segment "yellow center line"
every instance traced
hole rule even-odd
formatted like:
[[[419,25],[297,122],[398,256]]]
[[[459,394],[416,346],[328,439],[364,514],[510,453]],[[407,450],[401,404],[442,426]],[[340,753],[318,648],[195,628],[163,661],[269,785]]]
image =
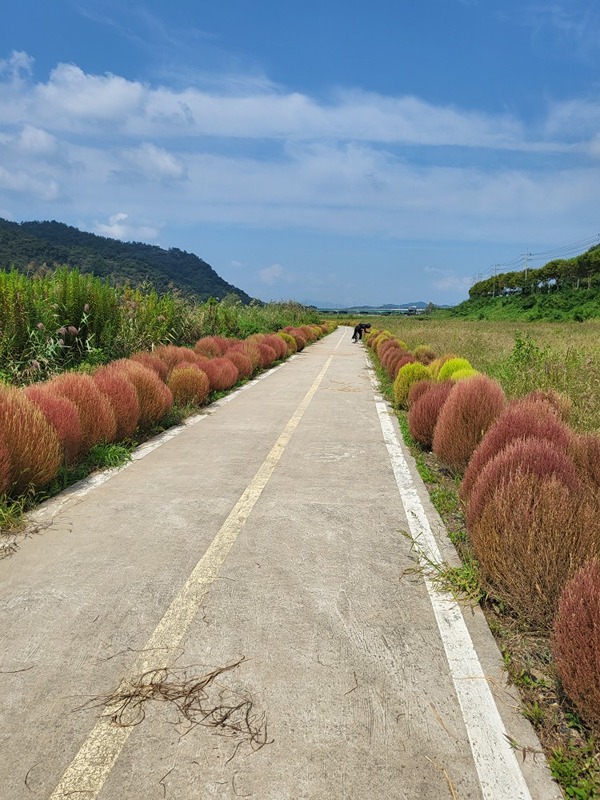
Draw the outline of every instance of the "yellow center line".
[[[144,652],[159,648],[168,654],[176,651],[192,622],[226,558],[266,485],[309,404],[317,391],[333,359],[333,354],[327,360],[314,382],[300,403],[266,458],[232,510],[207,550],[194,569],[183,587],[173,600],[144,647]],[[49,800],[62,800],[76,793],[90,800],[97,796],[134,727],[119,727],[111,722],[111,710],[106,708],[66,771]],[[128,671],[122,683],[130,682],[151,668],[145,656],[139,656]],[[334,348],[338,348],[343,340],[343,335]]]

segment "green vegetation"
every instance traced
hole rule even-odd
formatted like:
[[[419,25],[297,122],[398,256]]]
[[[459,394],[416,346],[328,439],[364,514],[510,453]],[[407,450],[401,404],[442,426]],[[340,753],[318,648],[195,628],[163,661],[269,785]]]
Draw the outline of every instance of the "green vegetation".
[[[286,326],[317,322],[320,318],[316,312],[295,303],[244,304],[230,295],[220,302],[211,297],[206,303],[183,297],[176,293],[160,294],[151,285],[114,287],[105,279],[63,266],[53,270],[27,275],[15,269],[0,272],[0,380],[16,383],[39,381],[66,369],[89,367],[128,356],[139,350],[149,350],[160,344],[192,345],[201,337],[211,335],[245,338],[253,334],[276,331]]]
[[[150,283],[159,293],[172,292],[194,297],[198,302],[213,297],[223,301],[228,295],[236,295],[245,305],[252,300],[246,293],[220,278],[211,266],[195,255],[175,248],[166,250],[159,247],[140,243],[127,243],[85,232],[58,222],[27,222],[19,224],[0,219],[0,268],[32,272],[63,265],[107,279],[116,284],[130,283],[134,286]]]

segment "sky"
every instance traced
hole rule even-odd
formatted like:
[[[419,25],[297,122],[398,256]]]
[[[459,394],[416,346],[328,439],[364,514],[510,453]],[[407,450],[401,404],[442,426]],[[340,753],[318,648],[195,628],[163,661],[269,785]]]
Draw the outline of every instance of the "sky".
[[[399,304],[419,301],[453,305],[466,298],[472,282],[495,272],[541,265],[552,258],[576,255],[600,240],[600,0],[302,0],[176,0],[8,0],[0,15],[0,217],[14,221],[55,220],[101,235],[186,250],[203,258],[226,280],[260,300],[291,300],[322,305]]]

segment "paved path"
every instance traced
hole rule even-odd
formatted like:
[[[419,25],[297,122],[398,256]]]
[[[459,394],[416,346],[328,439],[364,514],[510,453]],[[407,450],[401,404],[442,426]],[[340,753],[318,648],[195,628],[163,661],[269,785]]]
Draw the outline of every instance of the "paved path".
[[[504,733],[524,747],[540,747],[503,683],[500,657],[479,610],[464,610],[440,595],[416,567],[410,533],[430,557],[452,558],[452,550],[409,457],[404,454],[395,420],[374,389],[363,346],[351,344],[349,328],[341,329],[210,409],[178,432],[150,444],[129,467],[52,501],[38,514],[43,530],[22,541],[16,554],[0,561],[0,799],[79,797],[130,800],[254,797],[258,800],[425,799],[546,800],[562,796],[550,779],[543,757],[516,759]],[[119,689],[138,705],[104,707],[101,700]],[[135,725],[116,725],[111,716],[121,710]]]

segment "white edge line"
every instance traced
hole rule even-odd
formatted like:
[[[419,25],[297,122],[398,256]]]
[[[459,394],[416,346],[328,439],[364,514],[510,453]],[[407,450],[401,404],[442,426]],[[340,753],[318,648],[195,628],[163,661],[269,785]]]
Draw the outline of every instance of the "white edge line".
[[[376,406],[384,438],[412,537],[416,544],[420,562],[424,570],[425,582],[435,616],[464,720],[484,800],[528,800],[532,798],[516,756],[505,734],[505,728],[459,606],[449,593],[438,591],[426,574],[432,564],[442,564],[441,555],[391,420],[392,410],[377,392],[377,380],[374,372],[367,362],[375,397]]]

